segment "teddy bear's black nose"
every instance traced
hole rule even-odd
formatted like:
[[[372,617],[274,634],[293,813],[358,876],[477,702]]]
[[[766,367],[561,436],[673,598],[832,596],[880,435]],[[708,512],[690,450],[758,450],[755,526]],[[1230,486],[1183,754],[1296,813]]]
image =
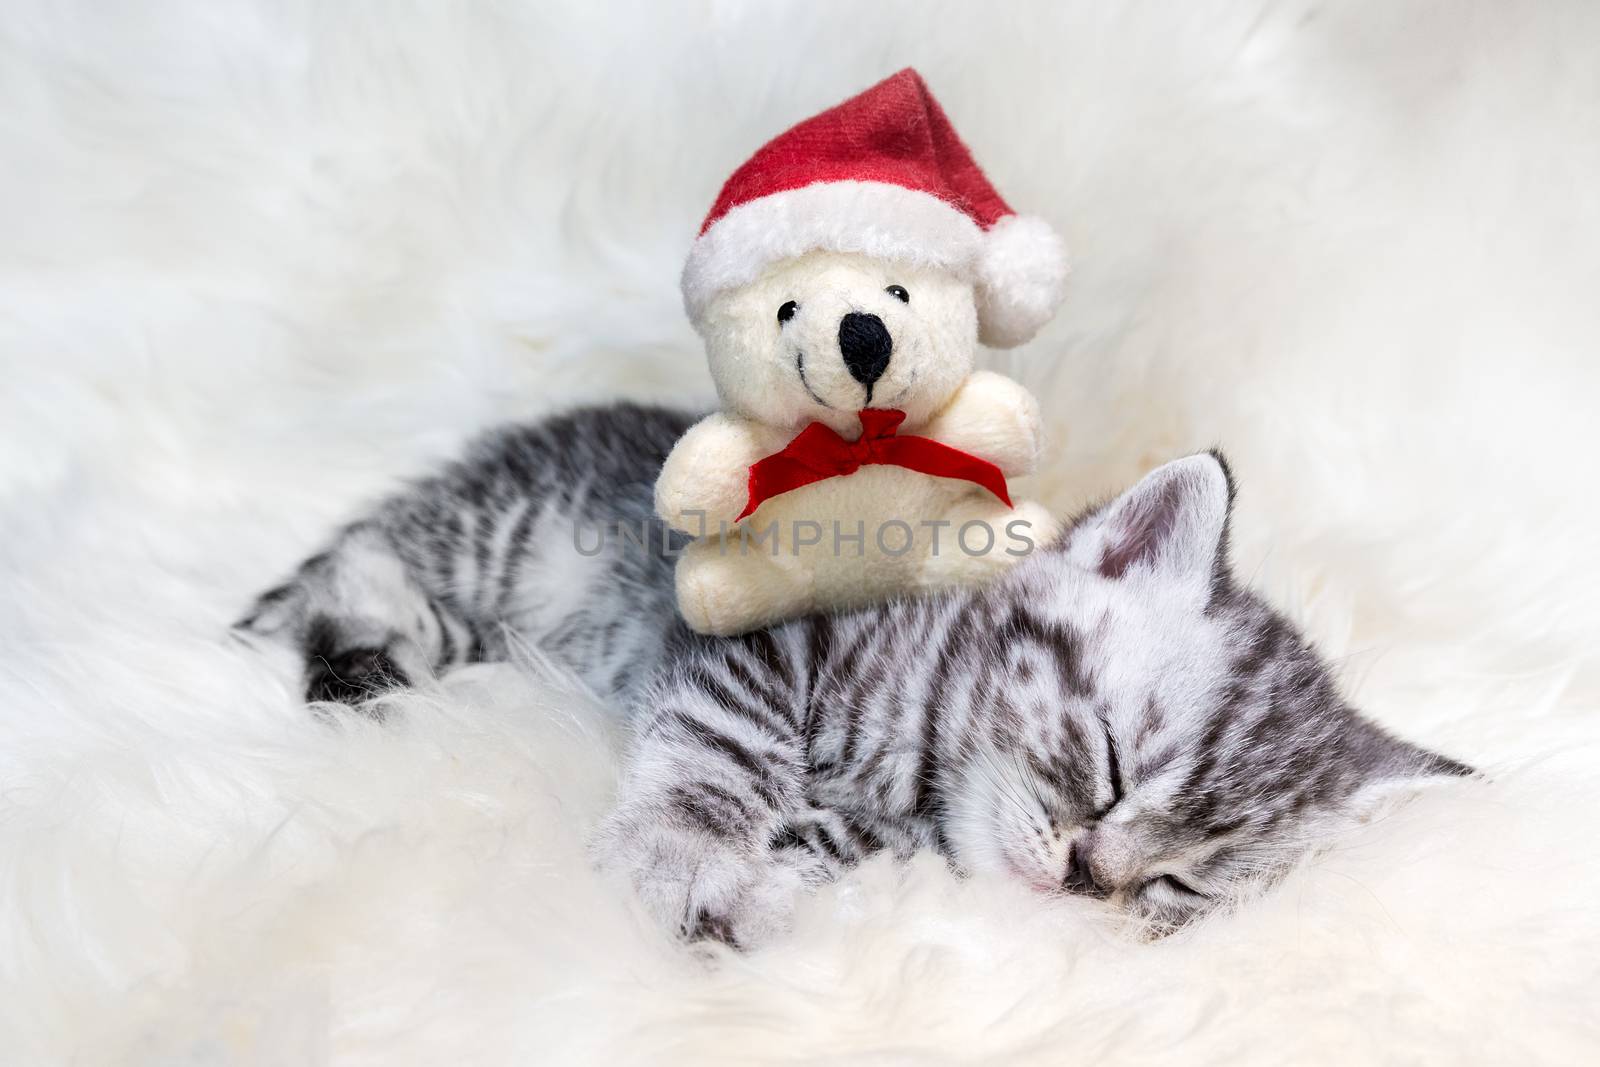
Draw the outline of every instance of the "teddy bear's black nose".
[[[893,339],[882,321],[877,315],[853,312],[842,317],[839,329],[839,342],[844,363],[855,379],[870,388],[884,372],[890,360]]]

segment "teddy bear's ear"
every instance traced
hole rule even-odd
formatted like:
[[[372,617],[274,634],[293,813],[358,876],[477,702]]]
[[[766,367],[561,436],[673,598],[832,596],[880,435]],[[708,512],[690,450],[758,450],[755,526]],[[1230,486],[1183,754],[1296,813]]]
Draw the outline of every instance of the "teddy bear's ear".
[[[1080,521],[1068,534],[1065,547],[1073,562],[1105,578],[1118,580],[1149,574],[1202,587],[1226,570],[1226,534],[1234,493],[1231,475],[1221,455],[1213,451],[1176,460],[1156,469],[1111,503]]]
[[[1011,348],[1030,340],[1053,316],[1064,298],[1068,264],[1063,242],[1049,224],[1039,217],[1008,215],[998,220],[983,235],[977,266],[977,295],[981,343],[992,347]]]

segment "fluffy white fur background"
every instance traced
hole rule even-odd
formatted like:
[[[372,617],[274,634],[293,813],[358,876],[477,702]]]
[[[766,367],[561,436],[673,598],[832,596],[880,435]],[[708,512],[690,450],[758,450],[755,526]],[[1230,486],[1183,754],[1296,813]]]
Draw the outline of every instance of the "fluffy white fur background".
[[[1593,1060],[1600,1051],[1600,785],[1595,417],[1600,395],[1600,7],[1589,3],[816,4],[8,3],[0,13],[0,1052],[5,1063],[1054,1063]],[[1388,726],[1488,770],[1493,781],[1443,787],[1338,845],[1252,909],[1154,945],[1130,943],[1081,903],[1046,904],[1004,884],[956,882],[937,862],[874,865],[806,904],[786,943],[709,968],[656,935],[588,873],[582,841],[611,793],[619,731],[607,712],[534,664],[472,668],[411,699],[391,726],[309,717],[285,668],[227,643],[225,624],[362,503],[490,424],[597,397],[708,398],[703,360],[678,303],[676,271],[720,180],[771,133],[909,63],[922,70],[1005,195],[1063,230],[1077,262],[1069,305],[1040,339],[1000,363],[1042,395],[1058,442],[1036,492],[1065,511],[1173,455],[1221,442],[1241,478],[1238,566],[1335,656],[1357,701]]]

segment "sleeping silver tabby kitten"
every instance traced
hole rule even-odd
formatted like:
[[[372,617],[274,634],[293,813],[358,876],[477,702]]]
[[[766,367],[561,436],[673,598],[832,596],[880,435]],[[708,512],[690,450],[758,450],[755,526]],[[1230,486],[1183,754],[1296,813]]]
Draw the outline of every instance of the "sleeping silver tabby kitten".
[[[1232,579],[1226,552],[1233,484],[1221,457],[1202,453],[1162,466],[1111,503],[1078,517],[1056,547],[1037,552],[985,587],[791,623],[731,640],[694,636],[675,617],[669,535],[652,516],[652,482],[689,414],[620,404],[490,433],[462,461],[392,497],[260,600],[239,627],[300,649],[308,698],[351,703],[464,662],[504,657],[509,637],[533,643],[633,715],[634,739],[616,807],[596,839],[601,864],[622,876],[664,926],[685,936],[750,946],[783,929],[796,892],[879,850],[937,849],[963,871],[1000,871],[1046,893],[1085,893],[1166,930],[1235,898],[1241,887],[1271,878],[1405,785],[1428,776],[1469,774],[1467,766],[1393,738],[1349,708],[1321,659],[1289,622]],[[620,524],[647,537],[612,540],[596,554],[598,530]]]

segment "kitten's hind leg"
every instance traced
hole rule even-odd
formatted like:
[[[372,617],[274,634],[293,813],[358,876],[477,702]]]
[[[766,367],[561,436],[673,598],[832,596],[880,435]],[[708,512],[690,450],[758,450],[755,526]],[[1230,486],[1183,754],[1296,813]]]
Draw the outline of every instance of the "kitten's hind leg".
[[[293,647],[301,657],[306,699],[356,705],[386,691],[411,685],[450,665],[482,658],[481,644],[473,631],[418,583],[381,529],[360,523],[346,530],[329,550],[306,561],[289,582],[262,595],[235,629]]]

